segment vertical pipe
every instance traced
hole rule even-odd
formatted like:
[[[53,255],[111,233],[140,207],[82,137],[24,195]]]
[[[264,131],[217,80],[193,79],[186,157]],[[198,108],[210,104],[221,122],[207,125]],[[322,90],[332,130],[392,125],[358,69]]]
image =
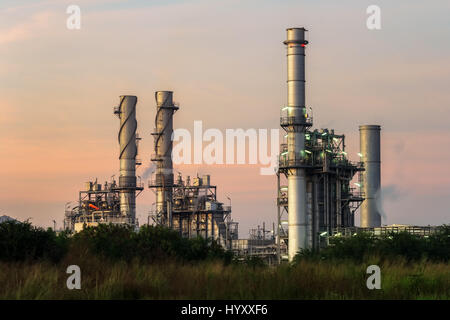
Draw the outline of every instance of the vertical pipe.
[[[319,228],[320,224],[319,211],[319,180],[317,176],[318,175],[314,175],[314,190],[313,188],[314,198],[313,202],[314,208],[314,213],[313,218],[314,216],[313,222],[314,226],[313,230],[314,230],[315,245],[314,249],[320,249],[320,243]]]
[[[208,239],[208,235],[209,219],[209,214],[207,211],[205,214],[205,239]]]
[[[288,159],[290,163],[297,163],[301,162],[305,146],[305,132],[307,128],[305,121],[305,49],[307,42],[305,39],[305,28],[289,28],[287,31],[287,40],[283,42],[287,47],[287,55],[288,121],[290,125],[288,128]],[[288,253],[290,262],[300,249],[309,248],[307,236],[306,192],[305,170],[297,166],[288,170],[288,216],[289,230]]]
[[[170,199],[167,200],[167,206],[166,204],[168,216],[168,224],[169,228],[173,228],[173,224],[172,207],[172,200]]]
[[[380,200],[380,185],[381,181],[380,170],[381,163],[380,158],[380,133],[381,127],[378,125],[359,125],[360,137],[360,151],[365,170],[362,174],[362,190],[366,196],[361,206],[361,218],[360,223],[361,227],[381,227],[381,216],[377,205]]]
[[[213,237],[215,237],[214,232],[215,231],[214,228],[214,215],[215,214],[211,213],[211,236],[212,240],[216,239]]]
[[[265,222],[263,222],[263,240],[265,240],[266,229],[265,228]]]
[[[129,223],[134,224],[135,220],[135,199],[136,195],[135,191],[136,185],[136,157],[137,153],[136,134],[137,125],[136,116],[136,109],[137,97],[125,95],[126,96],[120,96],[120,104],[118,110],[120,121],[120,129],[118,134],[120,149],[120,175],[119,179],[120,199],[120,209],[121,215],[127,218]]]
[[[314,242],[313,235],[313,183],[311,179],[308,179],[306,186],[306,192],[307,214],[307,234],[308,248],[313,248],[313,240]]]
[[[155,138],[155,157],[151,160],[156,162],[156,170],[155,177],[157,186],[156,191],[156,212],[163,217],[162,222],[167,226],[172,226],[171,205],[168,206],[168,202],[172,200],[173,175],[172,150],[173,114],[178,108],[173,104],[173,92],[169,91],[157,91],[155,94],[157,109],[157,114],[155,120],[155,126],[156,130],[153,134]]]
[[[192,229],[191,225],[192,225],[191,219],[191,215],[188,215],[187,218],[187,222],[188,226],[187,227],[188,237],[190,240],[192,232],[191,228]]]
[[[325,222],[326,228],[330,235],[330,219],[329,200],[329,192],[328,177],[328,173],[325,173],[324,176],[324,208]],[[326,155],[324,158],[325,158],[326,161]]]
[[[339,174],[337,174],[336,181],[336,201],[335,205],[336,219],[336,224],[334,227],[338,229],[343,225],[342,212],[341,207],[342,209],[341,198],[341,181],[339,177]],[[338,168],[337,171],[338,173]]]
[[[196,236],[198,237],[202,234],[198,233],[200,232],[200,215],[198,211],[197,210],[196,219]]]
[[[280,236],[281,226],[281,215],[280,200],[281,196],[280,187],[280,173],[281,172],[277,171],[277,229],[276,233],[277,237],[276,236],[277,252],[277,260],[279,265],[281,262],[281,246],[280,248],[281,242]]]

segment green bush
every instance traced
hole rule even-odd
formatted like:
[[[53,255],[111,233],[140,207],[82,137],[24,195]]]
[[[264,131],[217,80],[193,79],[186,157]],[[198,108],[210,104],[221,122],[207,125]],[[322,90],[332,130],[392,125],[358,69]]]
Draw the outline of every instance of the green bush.
[[[72,236],[65,232],[57,234],[50,229],[45,230],[41,228],[34,227],[28,222],[8,221],[0,224],[0,261],[20,261],[42,259],[52,262],[57,262],[69,253],[78,253],[82,255],[86,253],[115,261],[131,261],[135,259],[147,262],[161,261],[166,259],[177,260],[181,262],[212,260],[219,260],[226,264],[230,263],[233,259],[232,253],[224,250],[217,242],[199,237],[191,239],[183,238],[177,231],[159,226],[142,226],[138,232],[127,226],[107,224],[101,224],[96,227],[89,227]],[[450,226],[443,225],[438,232],[428,237],[420,237],[406,233],[389,234],[383,237],[376,237],[370,234],[364,233],[349,237],[335,237],[330,239],[330,245],[319,252],[304,250],[295,257],[294,264],[304,259],[329,260],[351,260],[359,263],[367,260],[374,256],[384,259],[402,258],[408,261],[416,261],[424,259],[440,262],[448,262],[450,257]],[[262,262],[254,258],[249,258],[243,262],[250,266],[258,266]]]
[[[439,233],[434,234],[429,236],[427,240],[427,250],[428,256],[431,260],[448,262],[450,259],[450,225],[444,225],[440,227]]]
[[[398,233],[394,233],[381,238],[376,242],[375,251],[378,254],[387,257],[395,257],[399,256],[404,258],[408,261],[416,261],[427,257],[427,249],[426,238],[421,237],[410,234],[406,232],[402,232]]]
[[[101,224],[96,227],[90,227],[84,228],[81,232],[77,233],[71,238],[70,247],[73,250],[87,250],[90,254],[99,255],[114,260],[128,260],[135,256],[135,237],[131,227],[125,226],[118,226],[110,224]]]
[[[183,259],[187,257],[187,253],[189,250],[189,243],[187,239],[181,237],[176,231],[160,226],[150,226],[146,225],[141,227],[139,231],[136,235],[136,249],[140,257],[143,259],[151,261],[169,257]]]
[[[51,229],[45,230],[41,228],[34,227],[28,222],[7,221],[0,224],[0,260],[5,261],[18,261],[42,259],[46,259],[56,263],[67,253],[68,239],[66,232],[58,235]]]
[[[132,228],[125,226],[108,224],[102,224],[96,227],[89,227],[74,235],[71,241],[71,248],[76,249],[85,249],[95,255],[100,255],[112,260],[121,260],[130,261],[134,259],[150,262],[167,259],[167,258],[183,261],[192,261],[220,259],[227,263],[231,261],[232,257],[231,253],[227,252],[219,245],[214,241],[199,238],[189,239],[181,237],[177,231],[160,226],[142,226],[138,232],[134,232]]]
[[[248,256],[246,257],[245,257],[244,261],[243,261],[246,266],[253,268],[265,267],[266,265],[264,261],[259,257],[255,256]]]
[[[314,260],[351,260],[359,263],[367,260],[374,256],[384,259],[389,259],[402,258],[408,261],[417,261],[423,259],[439,262],[448,262],[450,258],[450,226],[443,225],[435,234],[425,237],[415,235],[405,232],[393,233],[380,237],[376,237],[368,233],[363,233],[357,234],[351,237],[336,237],[330,238],[330,245],[317,252],[306,250],[299,252],[294,259],[294,265],[305,259]]]

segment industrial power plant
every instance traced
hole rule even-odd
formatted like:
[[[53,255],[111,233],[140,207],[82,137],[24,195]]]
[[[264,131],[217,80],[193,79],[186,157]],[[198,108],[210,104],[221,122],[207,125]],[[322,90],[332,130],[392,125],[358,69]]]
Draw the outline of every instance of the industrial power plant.
[[[181,236],[191,238],[199,236],[213,240],[240,257],[256,255],[272,263],[279,263],[283,260],[291,261],[300,250],[318,250],[327,245],[329,237],[350,235],[362,231],[368,231],[376,234],[404,230],[420,234],[432,232],[431,227],[382,226],[379,209],[381,178],[380,137],[381,125],[359,125],[360,139],[359,159],[351,162],[346,151],[345,136],[329,128],[313,129],[312,109],[306,105],[305,78],[305,57],[308,44],[305,28],[288,28],[285,43],[287,51],[287,104],[280,107],[280,125],[285,133],[280,149],[279,160],[274,181],[274,200],[277,206],[276,223],[268,233],[265,227],[252,230],[250,239],[238,239],[238,223],[231,218],[232,207],[220,201],[219,189],[210,175],[192,177],[179,174],[175,177],[172,159],[173,116],[183,110],[173,99],[175,94],[171,91],[156,91],[155,96],[155,119],[152,134],[154,141],[154,153],[149,155],[154,171],[149,181],[138,181],[135,168],[142,163],[137,159],[139,136],[137,132],[136,108],[138,101],[137,96],[121,96],[119,104],[114,110],[120,121],[118,136],[120,168],[118,182],[113,178],[101,185],[97,180],[87,182],[84,189],[80,191],[75,205],[65,207],[64,228],[77,233],[87,226],[96,226],[102,223],[129,225],[138,228],[139,224],[136,218],[136,199],[146,189],[155,193],[156,206],[149,214],[149,222],[176,230]],[[359,211],[360,227],[355,227],[355,216]]]

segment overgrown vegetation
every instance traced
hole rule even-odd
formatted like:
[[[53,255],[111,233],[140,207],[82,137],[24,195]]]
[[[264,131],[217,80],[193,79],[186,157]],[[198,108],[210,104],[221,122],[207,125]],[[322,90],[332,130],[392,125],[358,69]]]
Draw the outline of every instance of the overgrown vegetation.
[[[449,237],[449,226],[444,226],[440,233],[426,238],[420,238],[405,234],[392,235],[378,239],[366,234],[334,239],[331,246],[319,253],[303,252],[296,257],[295,263],[273,267],[265,266],[260,259],[254,258],[238,263],[216,243],[202,239],[185,239],[180,237],[177,232],[159,227],[144,226],[137,232],[125,227],[102,225],[96,228],[88,228],[73,236],[63,233],[57,235],[52,231],[34,227],[28,223],[7,222],[0,224],[0,299],[450,299]],[[382,272],[382,290],[369,290],[366,286],[366,267],[371,264],[380,265]],[[80,266],[82,273],[82,290],[68,290],[66,286],[66,267],[72,264]]]
[[[14,221],[0,222],[0,261],[25,261],[41,259],[57,262],[66,254],[68,246],[68,238],[66,233],[62,233],[58,235],[50,229],[45,230],[41,228],[33,227],[28,221],[23,223]]]
[[[366,270],[368,263],[357,264],[348,262],[302,261],[296,265],[284,265],[274,268],[232,264],[226,265],[220,262],[202,261],[196,263],[158,262],[147,264],[136,261],[127,262],[119,261],[108,263],[96,256],[85,256],[84,260],[76,260],[81,269],[81,290],[68,290],[66,286],[67,275],[66,271],[67,265],[76,262],[68,258],[55,265],[47,262],[23,263],[0,263],[0,299],[247,299],[251,300],[256,299],[450,299],[450,269],[447,264],[441,263],[420,262],[411,264],[399,259],[381,264],[381,290],[369,290],[366,286],[367,275]]]
[[[427,260],[437,262],[448,262],[450,258],[450,226],[442,225],[437,232],[427,237],[422,237],[405,232],[393,233],[380,237],[376,237],[368,233],[357,234],[351,237],[336,237],[330,238],[330,245],[319,252],[303,251],[296,256],[295,262],[303,259],[322,260],[351,260],[359,263],[370,260],[374,255],[383,260],[391,260],[401,258],[408,262]]]
[[[102,224],[95,228],[89,227],[71,237],[67,232],[57,234],[50,229],[46,230],[34,227],[28,222],[9,221],[0,224],[0,261],[19,261],[48,260],[55,263],[67,256],[82,256],[88,254],[112,261],[130,261],[134,259],[144,262],[150,262],[170,259],[179,261],[220,260],[226,263],[230,263],[232,259],[232,254],[226,251],[214,241],[198,238],[190,239],[182,238],[176,231],[161,227],[144,225],[138,232],[134,232],[131,227],[108,224]]]

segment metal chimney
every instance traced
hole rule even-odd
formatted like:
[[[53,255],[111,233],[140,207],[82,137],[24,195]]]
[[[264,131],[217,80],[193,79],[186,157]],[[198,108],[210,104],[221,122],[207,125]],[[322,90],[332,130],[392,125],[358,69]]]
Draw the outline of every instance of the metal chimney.
[[[136,207],[135,203],[136,193],[136,157],[137,153],[136,132],[137,127],[136,114],[136,110],[137,96],[120,96],[120,104],[115,113],[119,115],[120,121],[120,128],[118,136],[120,148],[120,175],[119,179],[120,199],[120,212],[122,216],[129,218],[129,223],[134,224],[135,220]]]
[[[306,211],[306,189],[305,170],[303,164],[305,144],[305,132],[312,123],[307,123],[306,117],[305,100],[305,48],[308,43],[305,39],[305,33],[307,30],[303,28],[289,28],[287,31],[287,39],[284,43],[287,47],[287,78],[288,94],[287,117],[281,117],[281,124],[287,132],[288,153],[287,158],[289,166],[288,178],[288,252],[290,262],[299,250],[309,248],[307,233],[309,229]]]
[[[156,186],[156,210],[157,216],[161,218],[160,222],[166,226],[171,227],[172,221],[171,217],[172,197],[172,191],[174,178],[173,174],[172,153],[173,114],[178,108],[173,101],[173,91],[156,91],[155,96],[157,107],[157,112],[155,120],[155,132],[152,134],[155,140],[154,147],[155,152],[151,160],[156,163],[156,169],[154,185]]]
[[[360,137],[360,146],[361,160],[364,164],[365,170],[362,174],[362,190],[365,194],[365,199],[361,206],[361,214],[360,227],[381,227],[381,216],[377,206],[380,200],[380,168],[381,164],[380,157],[380,133],[381,127],[378,125],[359,125]]]

